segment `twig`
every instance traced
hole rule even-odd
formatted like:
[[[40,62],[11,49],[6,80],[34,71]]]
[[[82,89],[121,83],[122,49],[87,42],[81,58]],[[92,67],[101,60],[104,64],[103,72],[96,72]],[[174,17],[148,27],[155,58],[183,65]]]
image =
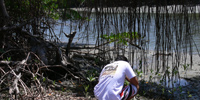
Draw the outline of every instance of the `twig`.
[[[9,90],[9,93],[12,94],[13,94],[15,90],[17,94],[19,93],[18,82],[21,77],[21,73],[20,72],[17,76],[16,74],[16,77],[12,85]]]
[[[18,79],[21,82],[22,87],[24,88],[24,91],[25,91],[25,95],[27,95],[27,92],[25,86],[27,87],[25,84],[23,84],[23,81],[19,78]],[[13,75],[17,77],[16,73],[13,71],[13,69],[8,65],[9,68],[10,68],[10,70],[12,71]],[[29,91],[31,93],[31,92]],[[24,85],[25,85],[25,86]]]
[[[0,70],[5,74],[6,73],[0,66]]]
[[[34,76],[36,75],[32,73],[32,76],[35,77],[36,77],[35,79],[39,85],[39,88],[41,88],[41,92],[43,92],[44,89],[43,88],[41,85],[40,81],[38,80],[36,76]]]
[[[8,72],[6,73],[2,76],[0,80],[1,80],[0,84],[2,84],[5,79],[3,79],[6,75],[10,73],[11,72]]]

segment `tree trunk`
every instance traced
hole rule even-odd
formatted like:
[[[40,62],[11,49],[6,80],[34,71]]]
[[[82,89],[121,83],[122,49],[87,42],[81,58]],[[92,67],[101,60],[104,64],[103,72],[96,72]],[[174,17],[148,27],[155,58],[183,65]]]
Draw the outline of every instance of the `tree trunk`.
[[[5,25],[9,17],[9,16],[6,9],[4,2],[4,0],[0,0],[0,13],[1,21],[0,25],[1,27]]]
[[[6,9],[4,2],[4,0],[0,0],[0,28],[1,28],[7,24],[9,17],[9,16]],[[5,45],[4,40],[4,32],[0,32],[0,41],[1,39],[0,44],[0,49],[3,48],[4,48],[4,43]]]

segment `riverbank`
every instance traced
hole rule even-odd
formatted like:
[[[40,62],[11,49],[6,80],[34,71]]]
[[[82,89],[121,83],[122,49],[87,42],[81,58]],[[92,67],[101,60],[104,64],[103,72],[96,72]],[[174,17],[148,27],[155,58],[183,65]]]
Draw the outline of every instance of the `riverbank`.
[[[147,55],[148,61],[152,61],[148,63],[148,68],[146,68],[146,73],[141,73],[143,74],[138,75],[138,77],[140,81],[140,89],[138,95],[133,99],[136,100],[172,100],[189,100],[187,99],[194,100],[199,100],[200,98],[200,93],[197,91],[200,91],[200,73],[199,75],[200,69],[200,64],[199,55],[193,55],[192,59],[193,63],[192,64],[192,68],[189,64],[190,64],[190,58],[189,54],[185,55],[182,54],[182,58],[180,59],[180,63],[179,70],[178,70],[180,77],[179,75],[180,80],[173,80],[174,84],[172,88],[172,82],[168,82],[168,85],[163,84],[159,82],[161,78],[162,72],[159,72],[157,75],[155,71],[151,71],[151,68],[156,65],[154,60],[155,58],[155,53],[153,52],[148,52]],[[96,100],[93,94],[91,93],[87,98],[84,94],[84,90],[76,90],[80,92],[74,92],[68,93],[67,97],[63,95],[63,97],[67,100]],[[167,56],[168,60],[167,60],[169,67],[173,62],[177,62],[174,59],[175,54],[170,54],[172,55],[160,55],[159,61],[163,60],[161,56]],[[172,68],[169,68],[170,73],[172,72]],[[141,58],[139,55],[137,60]],[[136,70],[134,71],[138,74]],[[187,60],[186,61],[186,62],[183,61]]]
[[[179,55],[172,53],[165,54],[163,53],[157,54],[156,55],[154,51],[144,52],[140,50],[135,50],[134,61],[131,65],[135,65],[134,70],[138,77],[140,82],[140,89],[138,94],[134,100],[167,100],[171,99],[176,100],[200,100],[200,93],[197,91],[200,91],[200,74],[199,76],[200,68],[200,64],[199,55],[194,55],[190,58],[189,54],[179,53],[180,59],[175,58]],[[58,80],[54,80],[51,84],[47,85],[48,87],[41,96],[36,97],[36,99],[41,100],[45,99],[46,100],[96,100],[93,94],[93,87],[96,83],[96,81],[92,82],[88,81],[89,82],[83,81],[81,77],[77,78],[75,77],[70,79],[66,77]],[[76,53],[85,52],[85,54],[77,56],[74,55],[72,60],[76,62],[80,67],[78,67],[78,73],[83,71],[86,73],[81,75],[87,78],[85,79],[89,78],[87,75],[95,74],[100,72],[100,71],[95,70],[97,66],[100,70],[100,66],[95,65],[99,62],[94,59],[93,53],[98,53],[98,51],[93,51],[97,49],[92,49],[89,52],[88,49],[80,49],[79,52],[73,52]],[[178,78],[171,79],[165,78],[161,83],[161,79],[163,79],[163,74],[166,73],[162,68],[162,61],[165,61],[165,63],[168,67],[169,75],[170,77],[173,73],[179,75]],[[156,73],[156,62],[159,61],[159,68],[160,68],[158,73]],[[0,93],[0,97],[7,97],[6,94]],[[176,67],[173,65],[177,65],[177,62],[179,62],[180,67]],[[190,62],[192,59],[192,66],[190,66]],[[125,51],[128,58],[128,51]],[[115,57],[114,53],[110,55]],[[86,90],[88,85],[89,89],[90,90]],[[178,68],[178,70],[174,70],[174,68]],[[96,76],[99,75],[95,75],[95,79],[97,80]],[[113,51],[108,50],[109,52],[113,52]],[[168,82],[172,79],[173,81]],[[138,69],[141,67],[141,70]],[[101,63],[100,65],[102,65],[102,61]],[[43,80],[42,82],[44,82],[44,78]],[[158,59],[155,58],[158,57]],[[146,61],[143,60],[146,59]]]
[[[185,64],[184,61],[183,57],[182,60],[181,58],[179,70],[180,78],[184,80],[188,83],[182,85],[171,88],[158,83],[157,82],[156,78],[159,78],[162,73],[161,72],[157,74],[156,73],[156,72],[151,71],[151,68],[156,65],[154,60],[155,54],[154,52],[148,52],[147,55],[148,61],[152,61],[148,63],[148,68],[146,68],[146,73],[141,73],[143,74],[138,75],[138,77],[140,81],[140,89],[138,95],[133,99],[136,100],[172,100],[189,100],[187,99],[194,100],[199,100],[200,98],[200,93],[197,91],[200,91],[200,77],[199,73],[200,69],[200,64],[199,55],[193,55],[193,60],[192,58],[193,63],[191,69],[189,65],[190,63],[190,57],[187,53],[187,59]],[[55,89],[50,90],[47,92],[45,97],[41,99],[50,100],[54,99],[55,100],[97,100],[94,96],[91,90],[88,95],[86,95],[84,90],[84,86],[81,86],[80,82],[75,81],[71,80],[61,81],[62,86],[65,86],[66,88],[59,89],[53,90]],[[168,59],[167,61],[169,64],[173,62],[173,54],[169,55],[168,54]],[[184,70],[184,64],[188,65],[186,66]],[[163,54],[158,57],[162,58]],[[137,60],[141,58],[139,55]],[[163,59],[159,59],[160,62]],[[170,67],[169,70],[173,70]],[[134,71],[138,74],[136,70]],[[152,77],[150,81],[150,76]]]

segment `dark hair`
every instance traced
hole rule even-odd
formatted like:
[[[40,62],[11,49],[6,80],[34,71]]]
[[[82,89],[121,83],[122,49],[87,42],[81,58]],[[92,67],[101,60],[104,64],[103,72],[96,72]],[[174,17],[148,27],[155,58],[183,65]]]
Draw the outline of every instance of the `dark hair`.
[[[118,55],[116,59],[114,60],[117,61],[121,60],[124,61],[129,62],[127,58],[126,57],[122,55]]]

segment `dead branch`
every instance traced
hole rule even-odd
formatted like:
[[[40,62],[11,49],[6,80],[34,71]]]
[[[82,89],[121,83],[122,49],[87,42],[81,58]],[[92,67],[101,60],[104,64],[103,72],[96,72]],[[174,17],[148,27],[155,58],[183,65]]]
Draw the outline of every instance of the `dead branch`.
[[[110,41],[108,41],[97,46],[91,47],[86,46],[78,47],[69,47],[72,49],[99,49],[99,47],[104,46],[111,43],[112,42],[119,41],[117,40],[112,41],[114,40]],[[142,47],[138,46],[140,45],[134,44],[129,40],[127,39],[125,40],[131,45],[141,50],[143,50]]]
[[[22,86],[24,89],[26,96],[27,94],[25,86],[27,87],[20,78],[19,79],[17,75],[12,68],[8,65],[9,68],[14,76],[18,79],[17,82],[20,81]],[[27,88],[29,91],[29,93],[31,93],[29,89]],[[20,77],[21,77],[21,76],[20,75]],[[9,93],[10,93],[10,92],[9,91]]]
[[[0,70],[5,74],[6,73],[0,66]]]
[[[15,90],[17,94],[19,93],[18,82],[21,77],[21,73],[20,72],[17,76],[16,74],[16,77],[12,85],[9,89],[9,93],[12,94],[13,94]]]
[[[66,52],[65,53],[67,57],[70,49],[71,44],[76,33],[77,32],[73,32],[68,35],[65,33],[64,33],[66,37],[70,38],[69,39],[66,49]]]
[[[5,78],[3,78],[11,72],[6,72],[8,73],[5,73],[2,75],[0,81],[1,79],[0,84],[2,84],[4,82]]]

